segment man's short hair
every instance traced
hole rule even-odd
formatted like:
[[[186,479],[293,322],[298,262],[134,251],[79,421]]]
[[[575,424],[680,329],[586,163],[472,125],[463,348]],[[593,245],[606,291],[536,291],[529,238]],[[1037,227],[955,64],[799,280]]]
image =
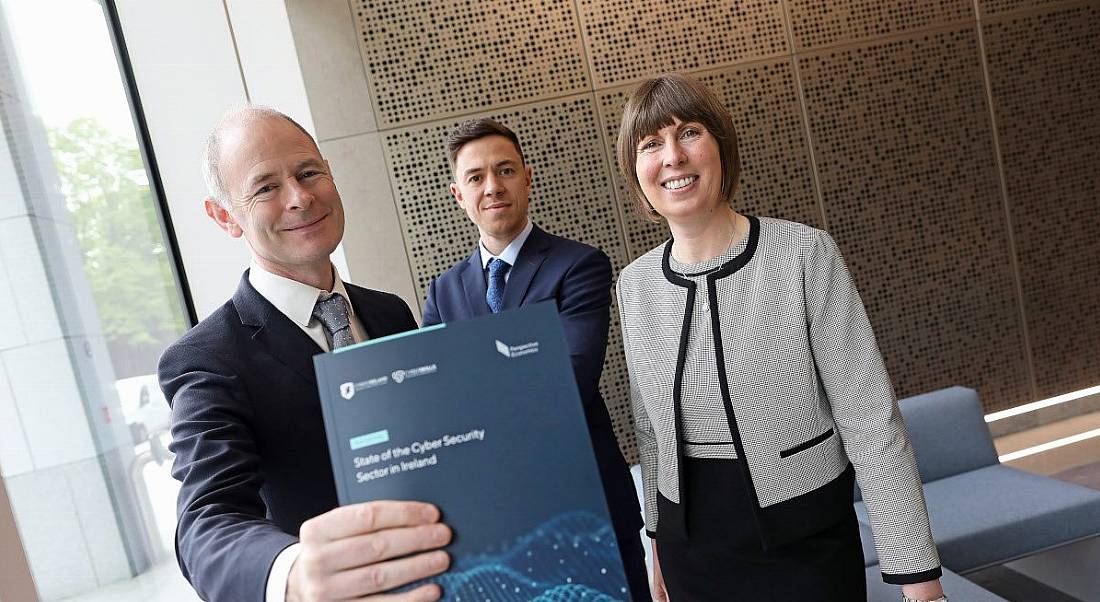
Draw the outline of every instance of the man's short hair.
[[[490,136],[501,136],[511,141],[520,157],[521,161],[525,163],[524,157],[518,137],[512,130],[496,121],[488,118],[478,118],[465,121],[456,126],[449,135],[446,142],[446,150],[448,162],[452,172],[455,168],[457,155],[463,146],[478,139]]]
[[[285,119],[305,135],[319,152],[319,146],[311,134],[291,117],[275,109],[261,105],[248,104],[231,110],[223,116],[207,136],[202,156],[202,172],[209,196],[226,209],[231,209],[229,195],[220,173],[221,151],[221,139],[224,132],[247,122],[264,119]]]

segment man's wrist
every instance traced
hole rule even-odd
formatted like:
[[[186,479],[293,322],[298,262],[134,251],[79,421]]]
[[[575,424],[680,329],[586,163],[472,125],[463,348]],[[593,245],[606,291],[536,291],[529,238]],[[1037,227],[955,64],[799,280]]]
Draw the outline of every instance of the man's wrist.
[[[294,543],[281,551],[274,561],[267,580],[265,596],[265,602],[291,602],[297,598],[291,594],[296,592],[291,590],[291,576],[301,549],[301,543]]]

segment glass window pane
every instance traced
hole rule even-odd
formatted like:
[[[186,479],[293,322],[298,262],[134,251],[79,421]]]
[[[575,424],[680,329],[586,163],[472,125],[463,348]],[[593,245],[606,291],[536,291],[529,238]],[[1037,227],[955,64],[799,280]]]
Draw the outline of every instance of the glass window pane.
[[[13,306],[1,318],[0,373],[0,416],[4,416],[0,465],[35,582],[43,599],[110,600],[194,600],[195,595],[179,574],[173,555],[177,482],[170,477],[169,410],[155,377],[158,355],[188,327],[188,319],[150,173],[134,128],[135,121],[103,5],[95,0],[0,0],[0,187],[0,304]]]

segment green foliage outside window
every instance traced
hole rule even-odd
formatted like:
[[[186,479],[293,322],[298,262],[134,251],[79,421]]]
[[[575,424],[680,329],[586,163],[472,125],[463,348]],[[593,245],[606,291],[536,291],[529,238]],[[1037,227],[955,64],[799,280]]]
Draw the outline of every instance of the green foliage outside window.
[[[153,373],[159,353],[187,327],[174,288],[174,277],[144,165],[135,141],[113,133],[91,118],[75,119],[63,128],[48,130],[48,140],[83,257],[84,268],[118,377]]]

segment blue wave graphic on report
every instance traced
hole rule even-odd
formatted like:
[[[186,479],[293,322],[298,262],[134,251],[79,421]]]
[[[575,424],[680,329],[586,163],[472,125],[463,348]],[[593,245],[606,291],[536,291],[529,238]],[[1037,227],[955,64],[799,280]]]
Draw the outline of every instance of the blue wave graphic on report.
[[[445,600],[460,602],[619,602],[628,598],[617,545],[611,527],[607,522],[588,512],[573,512],[553,518],[517,540],[497,554],[482,554],[459,560],[447,574],[428,580],[443,586]]]

